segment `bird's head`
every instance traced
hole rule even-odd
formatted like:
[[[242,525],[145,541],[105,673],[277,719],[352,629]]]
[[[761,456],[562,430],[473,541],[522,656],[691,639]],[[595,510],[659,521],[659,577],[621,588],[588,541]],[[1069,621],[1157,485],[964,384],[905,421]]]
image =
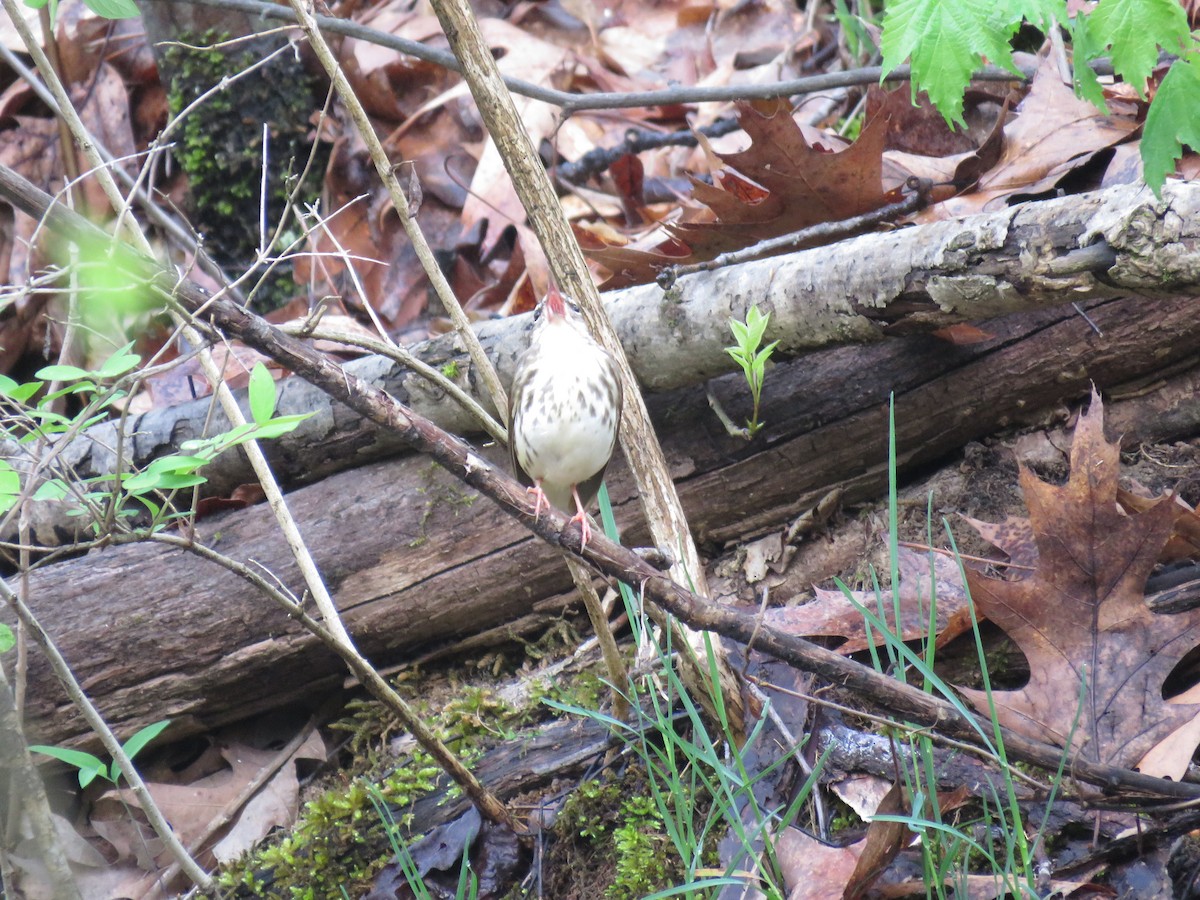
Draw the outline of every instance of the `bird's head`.
[[[579,306],[572,300],[564,296],[555,285],[551,284],[547,294],[534,310],[534,325],[535,331],[540,331],[547,327],[567,324],[577,328],[581,328],[586,332],[586,326]]]

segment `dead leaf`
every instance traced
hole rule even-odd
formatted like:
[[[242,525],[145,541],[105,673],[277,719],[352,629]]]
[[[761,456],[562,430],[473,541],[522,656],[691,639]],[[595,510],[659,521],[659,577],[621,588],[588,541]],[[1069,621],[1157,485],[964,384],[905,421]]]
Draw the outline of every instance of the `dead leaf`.
[[[1001,722],[1031,737],[1064,745],[1082,704],[1073,746],[1091,760],[1129,767],[1135,764],[1153,747],[1200,712],[1200,704],[1170,704],[1162,698],[1163,683],[1180,660],[1200,641],[1200,610],[1165,617],[1150,613],[1143,598],[1145,582],[1172,530],[1178,509],[1170,499],[1161,500],[1145,512],[1124,516],[1117,507],[1118,445],[1104,439],[1102,402],[1094,391],[1091,406],[1079,419],[1073,440],[1070,479],[1061,488],[1041,481],[1022,465],[1020,478],[1039,555],[1034,573],[1006,581],[968,569],[969,590],[979,612],[1005,630],[1030,661],[1030,682],[1021,689],[991,693]],[[985,709],[987,700],[979,691],[963,691]]]
[[[1200,559],[1200,516],[1179,497],[1175,496],[1174,501],[1180,509],[1171,536],[1159,558],[1159,562],[1166,563]],[[1143,512],[1150,508],[1156,501],[1143,495],[1122,488],[1118,490],[1117,501],[1121,508],[1127,512]]]
[[[889,120],[881,116],[867,126],[854,144],[834,152],[844,141],[798,125],[787,107],[763,103],[743,103],[738,106],[739,123],[750,139],[750,146],[738,152],[716,154],[723,165],[711,185],[693,180],[693,205],[640,238],[621,247],[584,246],[586,254],[610,270],[606,290],[649,281],[666,265],[712,259],[718,254],[820,223],[859,215],[898,199],[885,189],[882,156]]]
[[[794,827],[788,827],[776,835],[774,848],[788,893],[788,900],[825,900],[839,896],[854,870],[865,843],[865,839],[844,847],[826,844]]]
[[[963,216],[995,208],[1013,194],[1036,194],[1051,188],[1069,172],[1085,163],[1097,152],[1124,141],[1136,131],[1138,124],[1132,117],[1106,116],[1090,103],[1078,98],[1071,87],[1062,82],[1052,61],[1044,60],[1035,74],[1029,93],[1018,106],[1013,117],[1004,129],[1004,149],[997,164],[979,176],[977,190],[928,208],[918,221]]]
[[[912,839],[912,834],[905,823],[889,820],[873,820],[868,828],[865,842],[854,870],[847,882],[842,895],[845,900],[858,900],[866,895],[879,877]],[[911,803],[902,784],[897,781],[882,799],[874,815],[908,815],[911,811]]]
[[[883,642],[877,630],[871,629],[872,640],[868,641],[864,617],[842,592],[815,588],[816,597],[812,602],[799,606],[768,609],[764,615],[765,623],[801,636],[845,637],[846,642],[836,648],[839,653],[849,654]],[[930,565],[928,556],[902,547],[899,553],[900,578],[900,634],[904,640],[920,639],[928,634],[931,591]],[[939,633],[956,613],[965,609],[966,601],[957,563],[952,557],[937,553],[934,563],[936,583],[936,623]],[[894,631],[895,617],[891,591],[883,591],[878,602],[873,592],[855,592],[855,599],[869,610],[878,611]]]
[[[150,781],[147,786],[152,796],[183,842],[188,845],[198,839],[220,812],[233,816],[223,838],[212,850],[219,858],[228,861],[251,847],[277,825],[290,826],[295,820],[299,791],[294,761],[301,758],[324,760],[327,752],[318,731],[314,731],[240,809],[232,810],[227,807],[265,767],[277,761],[278,751],[256,748],[242,742],[230,742],[218,750],[229,766],[185,785]],[[170,862],[160,844],[141,819],[140,804],[128,788],[107,791],[100,799],[92,823],[125,857],[134,854],[141,869],[151,871]],[[105,803],[114,805],[118,812],[107,816],[102,815]]]
[[[970,323],[956,323],[933,331],[933,336],[954,346],[968,346],[993,340],[996,336]]]

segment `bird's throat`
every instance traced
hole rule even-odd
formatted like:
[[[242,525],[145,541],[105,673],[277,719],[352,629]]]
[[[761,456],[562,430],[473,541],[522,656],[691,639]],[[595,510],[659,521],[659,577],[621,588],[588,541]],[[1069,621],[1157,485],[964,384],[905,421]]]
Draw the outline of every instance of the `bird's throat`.
[[[545,299],[547,312],[553,317],[560,318],[565,318],[566,314],[565,302],[563,296],[557,289],[552,287]]]

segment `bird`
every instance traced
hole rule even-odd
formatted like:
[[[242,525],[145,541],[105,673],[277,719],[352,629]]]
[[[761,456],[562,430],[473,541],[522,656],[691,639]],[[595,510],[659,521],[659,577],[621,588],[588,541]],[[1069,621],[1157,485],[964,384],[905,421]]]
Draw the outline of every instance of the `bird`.
[[[596,495],[616,445],[623,395],[616,360],[592,338],[577,304],[552,285],[535,310],[529,346],[518,361],[512,385],[508,425],[510,455],[515,474],[535,500],[535,520],[550,504],[566,513],[574,511],[573,521],[581,526],[581,553],[592,535],[585,508]]]

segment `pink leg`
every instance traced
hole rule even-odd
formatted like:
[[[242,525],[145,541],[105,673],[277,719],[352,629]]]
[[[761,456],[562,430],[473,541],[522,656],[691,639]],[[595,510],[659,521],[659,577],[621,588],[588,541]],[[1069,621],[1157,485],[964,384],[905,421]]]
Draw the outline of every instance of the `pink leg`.
[[[527,488],[527,494],[532,495],[535,501],[535,512],[534,510],[535,521],[540,515],[541,509],[544,507],[548,509],[550,504],[541,486],[540,482],[538,482]]]
[[[591,536],[591,531],[584,505],[581,501],[576,486],[572,486],[572,492],[576,506],[577,513],[570,521],[579,523],[581,531],[581,545],[580,552],[582,553],[585,548],[587,543]]]

